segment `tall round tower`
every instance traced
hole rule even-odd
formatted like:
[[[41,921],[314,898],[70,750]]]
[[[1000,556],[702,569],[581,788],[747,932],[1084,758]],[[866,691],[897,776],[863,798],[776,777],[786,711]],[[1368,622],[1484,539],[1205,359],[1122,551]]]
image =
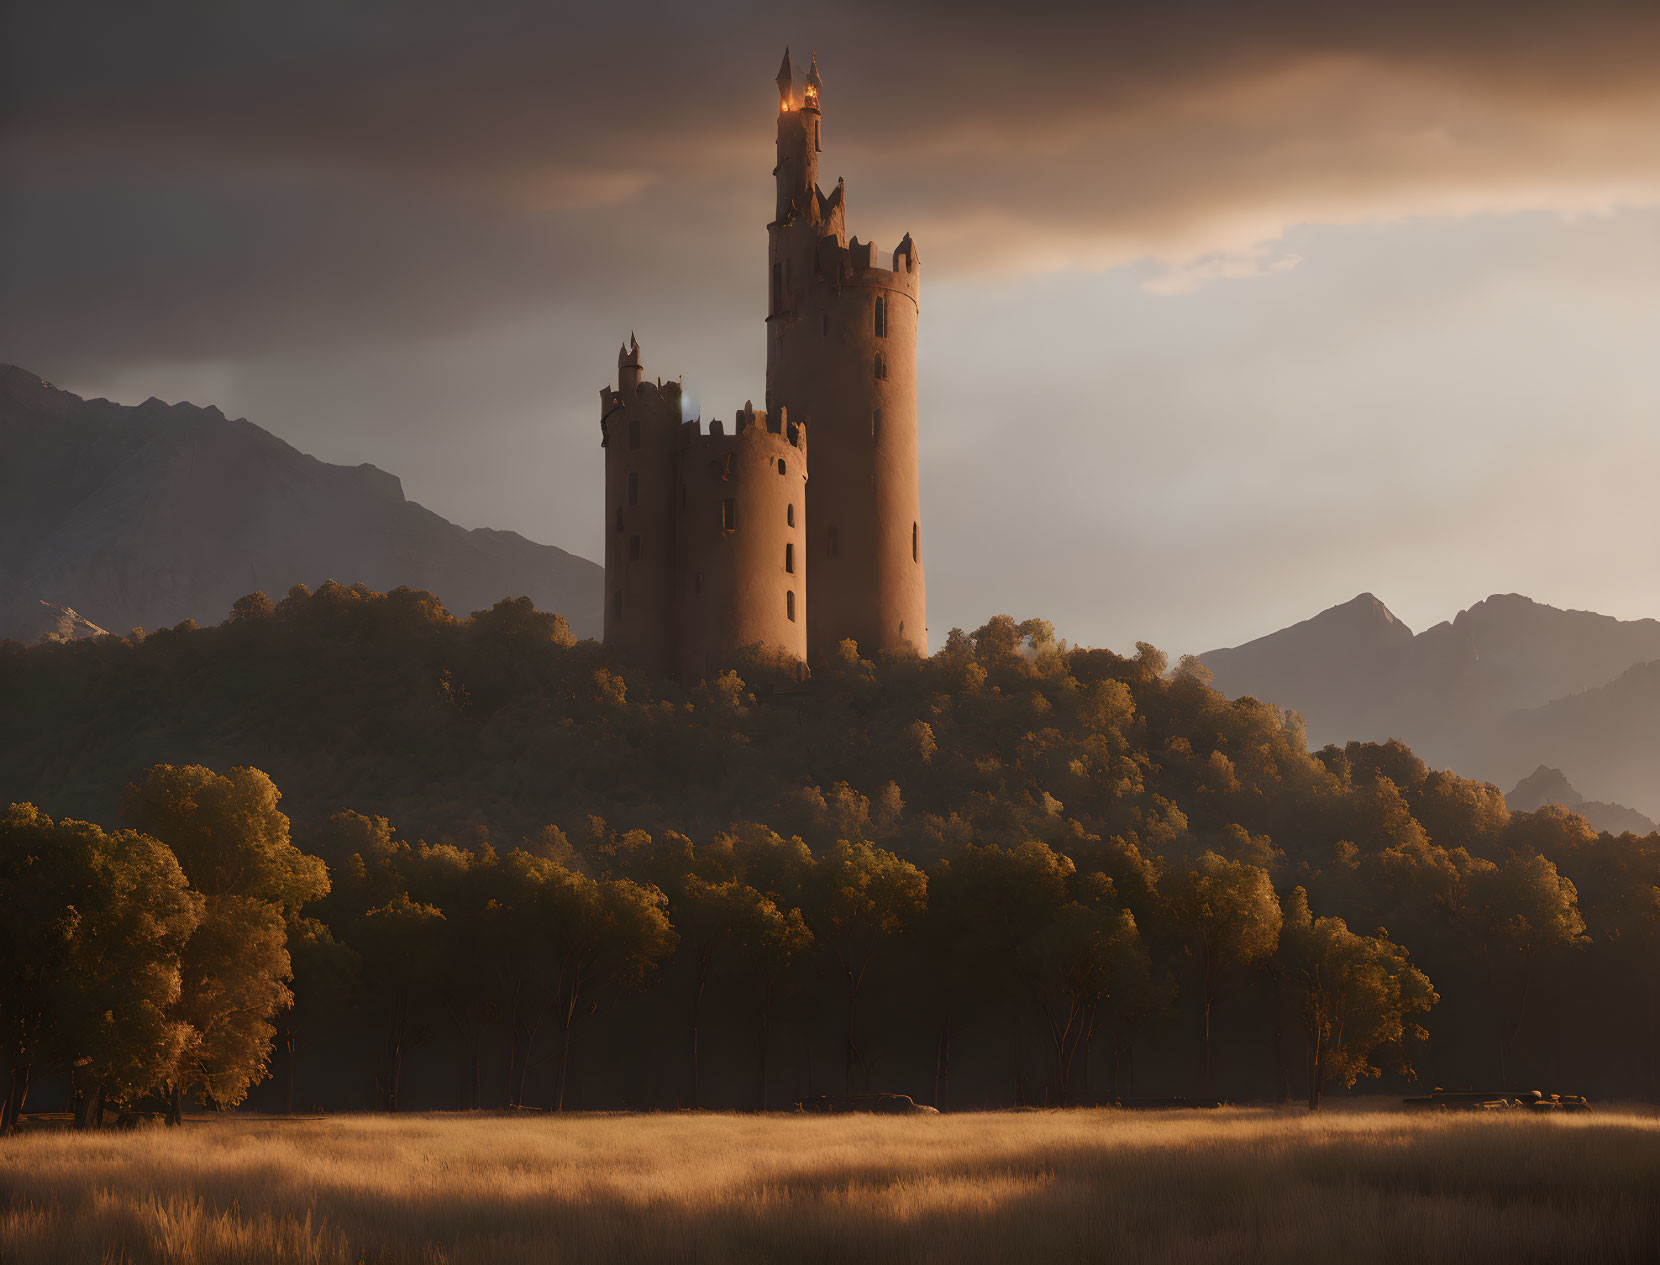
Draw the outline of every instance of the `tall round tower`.
[[[927,652],[925,583],[921,559],[915,360],[920,268],[918,254],[908,235],[890,256],[845,235],[845,194],[841,181],[828,196],[817,187],[822,120],[820,79],[815,57],[797,99],[787,49],[779,81],[775,219],[769,226],[767,408],[807,422],[813,440],[811,478],[807,485],[807,552],[813,578],[807,629],[809,654],[818,659],[833,653],[840,640],[854,638],[863,652]]]

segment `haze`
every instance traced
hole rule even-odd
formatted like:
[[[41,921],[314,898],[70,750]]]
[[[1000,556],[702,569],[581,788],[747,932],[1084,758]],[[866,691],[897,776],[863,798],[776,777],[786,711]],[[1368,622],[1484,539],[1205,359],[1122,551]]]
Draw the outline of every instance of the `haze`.
[[[818,55],[825,78],[824,170],[847,179],[853,221],[887,250],[910,230],[926,267],[920,354],[924,531],[934,641],[999,611],[1046,617],[1077,643],[1201,650],[1259,635],[1368,588],[1419,629],[1494,591],[1635,619],[1660,605],[1660,12],[1651,4],[1376,5],[1130,6],[839,6],[834,15],[776,5],[590,6],[315,3],[255,6],[8,5],[1,43],[0,355],[80,394],[214,403],[325,459],[396,471],[411,498],[466,526],[492,525],[600,558],[598,391],[632,328],[652,374],[680,376],[708,418],[762,396],[765,223],[771,207],[773,76],[783,44]]]

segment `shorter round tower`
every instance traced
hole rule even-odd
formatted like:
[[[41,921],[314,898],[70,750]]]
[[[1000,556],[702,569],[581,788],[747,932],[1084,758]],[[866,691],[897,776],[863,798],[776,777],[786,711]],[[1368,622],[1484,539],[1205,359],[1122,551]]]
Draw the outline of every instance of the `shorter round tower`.
[[[681,501],[675,528],[679,551],[676,580],[678,602],[676,670],[684,680],[697,680],[718,672],[740,650],[755,646],[805,663],[807,648],[806,519],[807,449],[805,428],[790,422],[781,410],[770,415],[745,404],[728,435],[718,420],[702,435],[697,421],[685,423],[679,458]]]

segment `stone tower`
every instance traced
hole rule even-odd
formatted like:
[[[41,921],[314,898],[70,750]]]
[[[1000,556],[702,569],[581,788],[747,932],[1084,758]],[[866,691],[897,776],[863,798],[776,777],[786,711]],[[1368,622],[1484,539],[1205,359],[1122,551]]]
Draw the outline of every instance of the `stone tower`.
[[[797,96],[787,49],[777,79],[779,89],[775,213],[769,232],[766,405],[806,421],[813,437],[812,471],[807,493],[807,555],[813,579],[807,645],[813,658],[831,655],[842,638],[856,639],[862,651],[927,653],[925,584],[921,556],[915,363],[920,271],[919,255],[908,234],[889,256],[845,233],[845,188],[840,180],[827,196],[818,186],[823,87],[814,58]]]
[[[636,339],[619,352],[616,387],[601,387],[601,426],[605,460],[605,641],[636,666],[693,680],[711,675],[752,646],[797,662],[833,654],[842,640],[852,637],[864,653],[927,653],[925,594],[920,554],[915,366],[919,261],[909,235],[889,257],[845,234],[842,184],[827,196],[818,189],[821,81],[814,59],[797,100],[787,49],[780,73],[775,212],[769,231],[768,351],[765,412],[744,404],[729,434],[720,422],[683,421],[681,386],[645,378]],[[811,479],[808,468],[808,430],[813,435]]]
[[[806,433],[780,412],[758,412],[748,403],[738,412],[730,435],[717,419],[705,434],[699,420],[681,421],[681,385],[645,380],[636,339],[619,353],[618,387],[601,389],[601,426],[606,468],[605,637],[631,664],[694,681],[718,673],[740,650],[757,646],[804,664],[807,652],[805,545]]]

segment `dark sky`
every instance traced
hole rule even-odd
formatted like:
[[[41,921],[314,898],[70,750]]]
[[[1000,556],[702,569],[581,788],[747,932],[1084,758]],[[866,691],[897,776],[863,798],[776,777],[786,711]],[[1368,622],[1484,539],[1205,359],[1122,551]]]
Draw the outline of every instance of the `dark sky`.
[[[824,175],[848,179],[849,231],[888,247],[912,231],[925,264],[921,380],[925,544],[935,633],[1003,611],[1049,616],[1071,640],[1120,646],[1144,636],[1179,651],[1238,641],[1370,588],[1417,627],[1497,590],[1636,617],[1660,607],[1660,4],[700,5],[349,3],[11,3],[3,8],[0,355],[80,393],[216,403],[331,461],[370,461],[403,475],[408,494],[462,524],[508,527],[595,557],[600,534],[596,397],[625,334],[638,330],[649,373],[681,377],[710,418],[762,394],[764,256],[778,55],[817,52],[826,83]]]

